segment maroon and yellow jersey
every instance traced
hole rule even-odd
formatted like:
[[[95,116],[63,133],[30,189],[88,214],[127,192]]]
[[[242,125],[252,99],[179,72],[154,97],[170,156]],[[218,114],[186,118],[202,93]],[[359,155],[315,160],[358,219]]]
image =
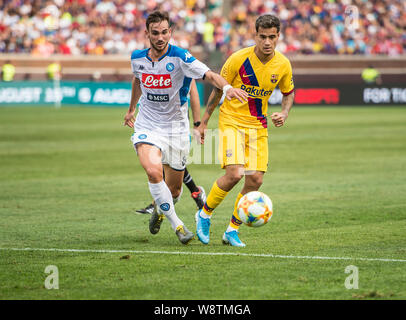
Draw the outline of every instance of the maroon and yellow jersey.
[[[255,46],[246,48],[242,49],[230,56],[222,68],[221,75],[234,87],[240,88],[247,92],[249,96],[247,101],[243,103],[236,99],[228,100],[226,98],[220,108],[220,112],[219,121],[225,124],[232,124],[250,128],[267,128],[267,119],[268,99],[278,84],[282,94],[287,95],[291,93],[294,89],[291,64],[287,58],[281,53],[275,50],[275,54],[273,58],[265,64],[261,62],[254,52]]]

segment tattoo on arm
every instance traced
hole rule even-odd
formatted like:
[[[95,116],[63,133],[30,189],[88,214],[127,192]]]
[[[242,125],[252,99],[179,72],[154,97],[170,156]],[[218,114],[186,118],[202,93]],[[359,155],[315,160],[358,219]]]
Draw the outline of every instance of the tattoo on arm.
[[[293,104],[294,100],[294,92],[291,93],[291,94],[282,97],[282,101],[281,103],[282,109],[281,111],[288,114]]]
[[[208,117],[204,117],[204,123],[207,124],[210,117],[219,103],[222,96],[222,90],[217,88],[214,88],[211,93],[208,100],[206,110]]]

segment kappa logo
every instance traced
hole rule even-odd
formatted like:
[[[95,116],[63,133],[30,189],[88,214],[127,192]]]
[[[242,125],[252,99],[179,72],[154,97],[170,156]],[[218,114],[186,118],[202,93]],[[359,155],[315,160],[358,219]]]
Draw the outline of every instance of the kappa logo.
[[[226,152],[226,157],[231,157],[233,153],[232,154],[232,149],[227,149]]]
[[[144,68],[144,66],[143,65],[139,65],[139,70],[143,70]]]
[[[142,74],[142,82],[144,86],[145,87],[151,89],[163,89],[170,88],[172,87],[172,83],[170,74]]]
[[[186,52],[185,55],[185,59],[186,61],[193,56],[188,52]]]

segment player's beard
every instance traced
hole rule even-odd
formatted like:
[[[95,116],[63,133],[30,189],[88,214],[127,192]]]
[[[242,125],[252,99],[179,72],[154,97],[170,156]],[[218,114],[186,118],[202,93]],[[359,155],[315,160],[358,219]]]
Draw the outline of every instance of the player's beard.
[[[166,45],[164,45],[159,47],[151,42],[151,45],[155,51],[161,53],[166,50],[167,46],[168,46],[168,42],[163,42],[161,43]]]

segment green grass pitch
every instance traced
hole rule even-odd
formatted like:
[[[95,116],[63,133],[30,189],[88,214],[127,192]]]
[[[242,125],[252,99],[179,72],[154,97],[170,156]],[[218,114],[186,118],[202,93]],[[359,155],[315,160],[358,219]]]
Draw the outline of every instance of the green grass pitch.
[[[241,227],[241,238],[248,246],[242,249],[224,246],[220,239],[228,223],[235,198],[243,183],[238,184],[216,210],[212,219],[211,242],[206,246],[195,240],[182,247],[166,220],[157,236],[148,232],[148,216],[134,214],[135,209],[148,205],[150,198],[146,176],[130,143],[131,129],[122,125],[126,108],[40,107],[0,107],[0,299],[260,299],[406,299],[406,107],[294,107],[284,128],[270,128],[270,170],[266,173],[261,190],[269,195],[274,204],[274,215],[268,224],[260,228]],[[189,170],[195,181],[209,191],[212,184],[223,172],[217,164],[207,165],[190,164]],[[177,213],[191,230],[195,231],[194,215],[196,208],[185,187],[182,199],[176,206]],[[57,266],[59,273],[59,289],[47,290],[44,284],[48,275],[44,269],[50,265]],[[358,268],[358,289],[346,289],[345,279],[356,274],[344,272],[350,264]],[[89,251],[14,251],[10,248],[57,249],[81,249]],[[217,127],[217,110],[210,122],[212,128]]]

